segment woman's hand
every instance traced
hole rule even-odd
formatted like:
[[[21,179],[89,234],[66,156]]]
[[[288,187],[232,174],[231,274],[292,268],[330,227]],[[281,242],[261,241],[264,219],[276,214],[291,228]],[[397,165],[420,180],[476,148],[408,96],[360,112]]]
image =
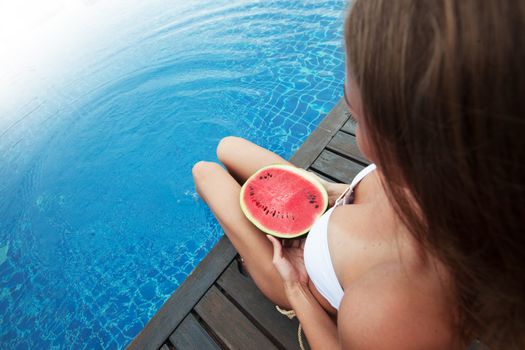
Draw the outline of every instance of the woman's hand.
[[[284,240],[283,243],[278,239],[272,236],[266,235],[273,246],[273,263],[280,275],[283,281],[285,293],[291,308],[295,313],[300,322],[305,335],[308,340],[311,349],[341,349],[342,347],[338,339],[338,331],[336,323],[334,321],[323,308],[308,287],[309,279],[304,263],[303,255],[305,239]]]
[[[346,184],[336,183],[329,182],[321,178],[314,173],[308,170],[308,174],[316,178],[323,186],[327,192],[328,196],[328,200],[329,202],[328,207],[332,207],[335,203],[335,202],[341,195],[341,194],[350,186]]]
[[[291,286],[299,284],[304,286],[308,285],[309,278],[305,268],[303,255],[305,238],[286,240],[283,243],[275,237],[268,235],[267,236],[273,246],[273,263],[279,273],[280,274],[285,286]]]

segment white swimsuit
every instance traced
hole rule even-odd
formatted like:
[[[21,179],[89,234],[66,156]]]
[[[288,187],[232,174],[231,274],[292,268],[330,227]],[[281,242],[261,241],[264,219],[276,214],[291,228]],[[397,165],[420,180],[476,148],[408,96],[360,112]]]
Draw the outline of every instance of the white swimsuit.
[[[331,258],[328,243],[328,227],[329,219],[333,209],[341,205],[351,204],[354,198],[353,191],[356,185],[367,175],[371,172],[376,169],[375,165],[371,164],[356,175],[349,187],[336,201],[333,207],[323,214],[313,225],[306,239],[304,250],[304,261],[307,272],[311,280],[317,289],[329,302],[338,311],[344,292],[336,276]]]

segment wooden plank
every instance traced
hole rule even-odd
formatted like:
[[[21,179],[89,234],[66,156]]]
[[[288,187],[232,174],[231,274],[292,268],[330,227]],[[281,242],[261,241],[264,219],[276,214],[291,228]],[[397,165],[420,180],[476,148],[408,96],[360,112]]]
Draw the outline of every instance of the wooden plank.
[[[298,323],[297,319],[290,320],[276,311],[275,305],[262,294],[251,278],[241,275],[238,271],[236,264],[232,263],[224,272],[220,277],[217,282],[231,298],[233,298],[243,310],[246,313],[262,327],[267,330],[271,337],[286,349],[293,349],[298,347],[297,332]]]
[[[345,133],[341,132],[337,132],[329,143],[326,148],[335,152],[340,153],[348,157],[367,165],[370,163],[362,154],[357,145],[356,137],[352,135]]]
[[[317,171],[316,170],[312,168],[308,168],[308,172],[309,171],[313,173],[317,176],[324,180],[331,182],[335,182],[333,181],[335,180],[329,177],[325,174],[322,174]]]
[[[220,348],[210,336],[202,327],[194,316],[190,312],[177,328],[170,336],[169,339],[177,350],[189,350],[193,349],[206,350],[216,350]]]
[[[217,287],[212,286],[195,307],[195,310],[204,321],[227,348],[232,349],[278,349],[261,331],[257,329],[251,321],[233,304],[223,295]]]
[[[347,112],[348,119],[345,123],[341,128],[341,130],[347,133],[351,134],[355,136],[356,134],[356,124],[353,119],[350,118],[350,114],[351,113]]]
[[[177,289],[128,347],[129,350],[139,350],[158,349],[186,316],[214,282],[234,258],[237,253],[227,238],[224,235],[217,244],[203,260]]]
[[[349,184],[359,171],[363,169],[363,165],[359,164],[337,154],[326,150],[324,150],[312,165],[312,168],[324,174],[326,174],[340,182]]]
[[[345,112],[345,105],[342,98],[327,116],[323,120],[320,124],[305,141],[291,158],[289,161],[299,167],[308,168],[320,154],[324,148],[335,134],[342,126],[347,121],[348,117]]]

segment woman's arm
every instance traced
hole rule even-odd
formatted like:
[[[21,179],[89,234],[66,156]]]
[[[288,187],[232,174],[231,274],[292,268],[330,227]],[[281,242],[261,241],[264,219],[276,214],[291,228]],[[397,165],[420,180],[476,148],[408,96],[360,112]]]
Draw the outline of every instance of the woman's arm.
[[[286,296],[297,316],[302,326],[311,348],[314,350],[319,349],[338,349],[339,347],[337,326],[318,302],[311,292],[308,286],[309,278],[304,265],[303,254],[304,240],[301,242],[297,240],[292,242],[290,246],[284,247],[279,240],[271,236],[267,236],[272,243],[274,249],[273,260],[273,264],[278,271],[283,281]]]
[[[300,283],[285,283],[285,292],[301,324],[305,335],[312,350],[321,349],[339,349],[338,331],[335,323],[328,315],[315,298],[307,286]]]

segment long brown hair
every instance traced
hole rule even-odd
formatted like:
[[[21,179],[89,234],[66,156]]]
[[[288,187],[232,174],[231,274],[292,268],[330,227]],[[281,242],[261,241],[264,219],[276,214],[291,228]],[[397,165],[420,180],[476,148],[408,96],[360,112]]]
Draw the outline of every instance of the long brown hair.
[[[385,179],[383,184],[400,217],[424,248],[443,262],[452,276],[460,319],[458,330],[465,340],[478,337],[492,349],[525,349],[525,2],[516,0],[355,0],[345,26],[345,40],[349,70],[361,92],[367,135]]]

